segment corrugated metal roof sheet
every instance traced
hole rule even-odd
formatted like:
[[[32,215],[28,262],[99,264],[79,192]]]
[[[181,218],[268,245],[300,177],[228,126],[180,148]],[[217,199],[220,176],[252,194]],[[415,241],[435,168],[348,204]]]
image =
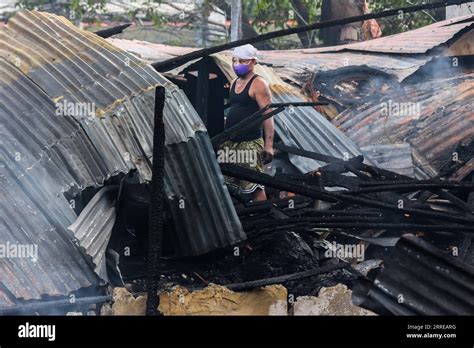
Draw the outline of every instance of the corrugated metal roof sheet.
[[[313,53],[332,52],[347,50],[397,54],[423,54],[439,46],[447,43],[456,36],[472,29],[474,24],[474,15],[467,15],[442,21],[416,29],[388,36],[384,36],[376,39],[344,45],[304,50],[309,54]]]
[[[438,46],[448,43],[454,38],[473,28],[474,16],[464,16],[457,18],[451,19],[413,30],[372,40],[345,45],[306,49],[259,51],[259,56],[263,62],[271,64],[279,76],[298,83],[301,79],[300,74],[305,72],[328,71],[337,69],[347,66],[368,66],[396,76],[398,80],[402,81],[432,59],[431,55],[424,55],[430,50]],[[163,61],[195,50],[194,48],[169,46],[134,40],[107,39],[123,49],[138,54],[150,62]],[[177,73],[182,67],[171,72]],[[400,53],[407,54],[403,57]],[[414,56],[410,54],[421,54]],[[229,50],[222,53],[229,53]]]
[[[424,161],[416,166],[430,165],[437,170],[450,156],[459,142],[466,141],[474,137],[474,114],[472,110],[474,99],[474,73],[447,79],[439,79],[405,86],[402,94],[385,94],[377,96],[356,108],[346,110],[331,121],[360,146],[364,146],[376,144],[391,144],[403,142],[408,142],[420,154]]]
[[[0,192],[2,209],[0,233],[2,243],[16,243],[38,246],[38,260],[36,264],[27,258],[3,258],[0,263],[0,278],[3,290],[10,294],[13,299],[39,299],[43,294],[56,295],[66,294],[77,289],[100,283],[71,240],[73,236],[64,229],[76,218],[66,198],[59,193],[67,190],[74,184],[92,183],[99,179],[97,174],[105,170],[104,165],[98,165],[97,155],[79,124],[69,117],[59,118],[54,115],[54,104],[32,81],[2,59],[0,67],[0,132],[2,140],[0,144]],[[84,161],[75,160],[82,152]],[[76,149],[72,152],[65,152],[65,148]],[[75,174],[82,168],[82,175]],[[0,303],[1,308],[8,303]]]
[[[208,251],[236,243],[246,238],[234,207],[229,200],[229,195],[227,187],[223,182],[224,178],[217,165],[215,154],[207,134],[203,132],[196,132],[194,137],[189,140],[187,144],[183,143],[174,144],[167,147],[165,166],[165,188],[177,233],[179,244],[179,253],[183,255],[192,255],[201,254]],[[179,199],[183,199],[184,207],[180,204]]]
[[[182,142],[168,145],[166,149],[165,172],[165,194],[167,195],[177,234],[176,239],[179,244],[177,253],[183,255],[193,255],[200,254],[238,242],[247,238],[240,227],[240,223],[233,205],[227,204],[221,206],[212,201],[212,197],[224,197],[228,195],[226,185],[209,185],[208,178],[213,177],[223,180],[222,175],[217,166],[211,165],[215,160],[214,152],[205,132],[198,132],[187,142]],[[72,231],[79,244],[92,259],[95,266],[95,272],[103,279],[108,280],[105,265],[105,254],[115,221],[115,200],[118,193],[116,188],[108,186],[103,188],[96,194],[82,211],[76,220],[68,229]],[[196,169],[200,167],[205,158],[205,163],[209,163],[206,170]],[[197,223],[198,220],[210,222],[213,226],[208,223]],[[191,240],[188,234],[191,229],[193,235]],[[227,234],[230,230],[238,233]],[[184,205],[178,201],[183,198]],[[201,202],[197,206],[192,202]],[[205,194],[208,199],[201,197]]]
[[[286,78],[299,84],[304,84],[307,80],[302,78],[302,74],[309,72],[328,71],[334,70],[350,66],[366,66],[380,70],[394,76],[401,81],[412,74],[431,59],[429,56],[413,57],[386,55],[355,52],[342,52],[316,53],[312,52],[308,49],[300,50],[278,51],[258,51],[263,63],[271,63],[274,69],[280,77]]]
[[[119,39],[111,37],[106,40],[115,46],[119,47],[123,50],[130,52],[132,52],[137,55],[142,59],[149,61],[161,61],[169,59],[195,51],[200,48],[175,46],[153,43],[145,41],[135,40]]]
[[[286,146],[294,146],[306,150],[316,152],[341,158],[349,158],[362,154],[360,150],[349,138],[336,128],[323,116],[318,111],[312,107],[297,107],[293,108],[288,108],[274,117],[276,132]],[[269,83],[272,93],[272,101],[276,103],[294,101],[298,102],[309,101],[298,89],[281,80],[271,68],[261,65],[257,65],[254,72],[261,76]],[[307,172],[315,170],[325,163],[295,155],[290,155],[290,160],[301,172]],[[222,53],[213,55],[217,63],[230,81],[236,77],[231,66],[231,55]],[[372,163],[370,158],[366,158],[366,163]]]
[[[353,303],[383,315],[389,314],[398,315],[474,315],[474,267],[461,262],[451,255],[447,255],[430,244],[412,235],[404,235],[384,260],[384,266],[373,282],[362,282],[353,290]]]
[[[173,46],[147,42],[147,41],[107,38],[108,41],[117,47],[130,53],[132,53],[142,59],[150,63],[161,61],[163,61],[198,50],[198,48],[188,47]],[[178,74],[181,70],[197,61],[199,59],[195,59],[167,72],[167,74]]]
[[[281,77],[300,82],[300,74],[305,72],[326,71],[337,69],[347,66],[365,65],[382,70],[397,77],[400,81],[410,75],[426,63],[430,58],[429,56],[411,57],[392,56],[368,53],[353,52],[314,53],[311,49],[296,49],[294,50],[273,50],[271,51],[259,50],[259,56],[263,63],[271,64],[276,73]],[[109,38],[107,40],[117,46],[150,62],[157,62],[166,60],[196,50],[193,48],[171,46],[151,43],[135,40],[126,40]],[[175,74],[196,61],[195,60],[168,72]],[[223,51],[227,54],[231,51]]]
[[[116,217],[115,204],[118,188],[109,186],[103,188],[98,192],[94,196],[82,211],[74,223],[67,228],[72,231],[80,247],[82,247],[87,255],[91,256],[93,262],[95,266],[94,270],[97,275],[102,279],[109,281],[106,268],[106,254],[107,248],[112,232]]]
[[[190,147],[185,150],[195,154],[192,164],[176,161],[173,165],[176,171],[165,177],[165,188],[169,194],[188,196],[199,193],[201,200],[187,199],[187,209],[181,210],[180,219],[187,221],[185,234],[192,244],[196,227],[202,232],[196,246],[206,245],[207,234],[212,236],[208,245],[215,245],[214,236],[219,235],[221,244],[231,243],[244,237],[243,232],[215,160],[211,160],[212,151],[201,157],[205,148],[210,149],[210,142],[200,118],[182,92],[145,63],[113,46],[94,34],[80,30],[63,18],[49,14],[27,11],[18,13],[0,32],[0,150],[1,162],[0,182],[2,211],[0,231],[0,241],[20,242],[38,244],[40,257],[36,265],[23,259],[7,258],[0,263],[0,289],[12,294],[11,298],[38,299],[44,294],[61,295],[99,282],[91,267],[73,243],[74,235],[65,229],[76,220],[76,215],[63,194],[66,190],[72,195],[89,186],[99,187],[111,176],[137,168],[143,181],[151,178],[150,161],[152,146],[154,91],[155,85],[163,85],[167,88],[164,116],[167,147],[178,142]],[[98,117],[82,117],[77,114],[57,116],[55,103],[67,101],[75,106],[85,103],[95,106]],[[210,207],[214,202],[213,213],[200,215],[203,206]],[[202,133],[198,141],[188,142],[197,132]],[[0,303],[0,307],[11,304],[11,300]],[[174,182],[180,182],[179,190],[175,191]]]
[[[307,49],[272,51],[259,51],[259,55],[264,63],[272,63],[279,76],[287,78],[298,83],[301,79],[301,73],[308,72],[328,71],[350,66],[366,66],[380,70],[396,77],[400,82],[431,61],[433,57],[427,53],[432,49],[441,45],[450,43],[452,39],[457,39],[462,34],[473,29],[474,16],[465,16],[440,22],[414,30],[372,40],[345,45]]]

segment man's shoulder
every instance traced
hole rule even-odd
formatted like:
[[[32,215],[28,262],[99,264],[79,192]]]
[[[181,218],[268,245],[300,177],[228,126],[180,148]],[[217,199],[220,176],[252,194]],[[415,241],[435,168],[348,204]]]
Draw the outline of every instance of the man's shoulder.
[[[254,80],[254,86],[258,88],[265,88],[269,85],[268,83],[262,76],[258,75],[257,76]]]

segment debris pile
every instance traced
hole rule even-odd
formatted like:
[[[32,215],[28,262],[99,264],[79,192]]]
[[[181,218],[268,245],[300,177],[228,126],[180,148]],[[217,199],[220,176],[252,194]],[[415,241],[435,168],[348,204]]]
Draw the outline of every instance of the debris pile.
[[[287,315],[287,291],[283,286],[279,285],[266,286],[246,292],[234,292],[224,287],[216,285],[210,285],[202,290],[191,292],[184,288],[180,287],[175,287],[169,292],[164,292],[160,294],[160,311],[165,315]]]
[[[350,315],[353,316],[357,315],[360,316],[375,315],[374,313],[356,306],[352,302],[352,291],[342,284],[339,284],[333,287],[325,288],[321,289],[318,297],[310,296],[299,296],[294,304],[294,315],[342,315],[346,316]]]
[[[376,315],[369,311],[353,305],[351,298],[352,292],[345,285],[339,284],[335,286],[322,288],[318,296],[300,296],[288,302],[287,289],[281,285],[273,285],[242,292],[234,292],[225,287],[211,284],[201,290],[191,291],[181,286],[176,286],[160,293],[160,301],[159,310],[164,316],[177,315],[215,315],[220,316],[225,315],[277,315],[281,316],[292,315]],[[101,315],[144,315],[146,310],[146,294],[140,294],[134,295],[124,288],[115,288],[112,307],[103,306]]]

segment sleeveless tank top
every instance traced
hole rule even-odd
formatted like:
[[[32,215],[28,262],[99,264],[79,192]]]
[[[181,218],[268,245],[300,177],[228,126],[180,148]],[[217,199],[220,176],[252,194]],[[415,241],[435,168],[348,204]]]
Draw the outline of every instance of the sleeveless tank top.
[[[249,91],[254,80],[259,75],[254,75],[248,82],[243,91],[238,94],[235,91],[235,81],[229,94],[231,103],[229,112],[227,116],[225,128],[229,128],[233,126],[259,110],[260,109],[257,102],[249,96]],[[238,142],[255,140],[263,137],[263,127],[261,123],[260,125],[248,131],[244,134],[233,138],[230,140]]]

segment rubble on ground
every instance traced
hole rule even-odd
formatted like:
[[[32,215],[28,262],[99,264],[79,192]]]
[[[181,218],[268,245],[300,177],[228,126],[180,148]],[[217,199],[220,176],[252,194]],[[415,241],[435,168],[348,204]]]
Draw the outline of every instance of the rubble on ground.
[[[359,316],[376,315],[376,314],[365,309],[356,306],[352,304],[352,291],[342,284],[339,284],[333,287],[323,288],[320,291],[319,296],[301,296],[296,298],[293,311],[294,315],[332,315],[355,316]]]
[[[165,315],[287,315],[287,291],[282,285],[274,285],[243,292],[234,292],[222,286],[212,284],[201,290],[190,292],[186,289],[179,286],[175,287],[169,292],[166,291],[160,294],[160,303],[159,310]]]
[[[111,310],[112,310],[112,315],[145,315],[146,311],[146,295],[140,295],[136,297],[125,288],[117,287],[113,289],[113,302]]]

